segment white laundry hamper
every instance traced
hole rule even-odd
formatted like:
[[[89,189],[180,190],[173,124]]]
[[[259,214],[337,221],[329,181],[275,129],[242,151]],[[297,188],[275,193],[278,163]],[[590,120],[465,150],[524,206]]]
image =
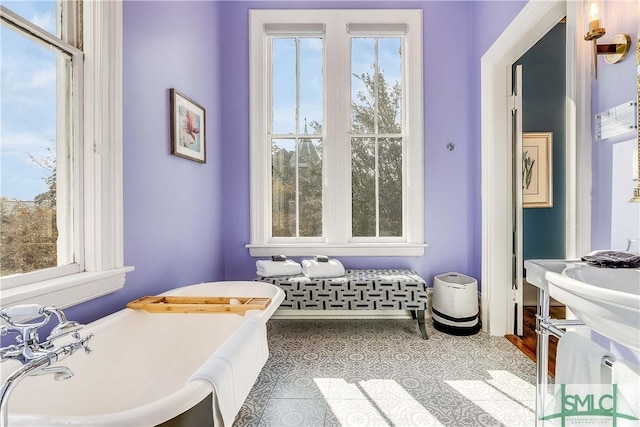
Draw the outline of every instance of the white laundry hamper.
[[[451,272],[435,276],[434,283],[432,309],[433,326],[440,331],[455,335],[470,335],[475,334],[481,329],[481,322],[479,316],[477,280],[463,274]]]

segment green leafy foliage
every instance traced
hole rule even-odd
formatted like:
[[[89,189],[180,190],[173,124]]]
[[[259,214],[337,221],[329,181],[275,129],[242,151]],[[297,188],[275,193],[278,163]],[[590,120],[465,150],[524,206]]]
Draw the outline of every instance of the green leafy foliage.
[[[365,92],[358,92],[352,104],[352,132],[364,137],[355,137],[350,141],[340,141],[351,145],[352,212],[352,235],[361,237],[402,235],[402,139],[398,137],[373,137],[364,135],[383,134],[400,134],[401,87],[399,82],[388,83],[382,71],[372,74],[363,73],[353,76],[364,82]],[[322,144],[311,138],[301,138],[298,143],[298,170],[296,175],[295,150],[288,150],[272,143],[272,236],[277,237],[296,237],[296,219],[299,221],[299,237],[322,236]],[[312,131],[309,136],[322,134],[322,126],[315,120],[308,123]],[[298,195],[299,214],[296,218],[296,191]],[[379,223],[376,225],[376,207],[379,212]],[[376,89],[378,102],[374,104]],[[378,198],[376,202],[376,182]]]
[[[42,159],[30,159],[50,173],[43,179],[47,185],[47,191],[37,195],[33,201],[27,201],[11,200],[5,197],[0,197],[0,275],[4,276],[57,266],[57,243],[58,233],[56,223],[56,164],[54,155],[50,154]]]

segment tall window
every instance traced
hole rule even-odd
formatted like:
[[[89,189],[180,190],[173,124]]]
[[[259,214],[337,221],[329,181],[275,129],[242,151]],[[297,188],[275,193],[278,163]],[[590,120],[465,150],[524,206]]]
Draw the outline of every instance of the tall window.
[[[351,151],[352,237],[379,237],[384,236],[403,237],[403,169],[402,152],[404,133],[402,115],[403,81],[402,76],[402,37],[351,37]]]
[[[2,65],[1,70],[2,109],[0,135],[2,142],[2,184],[0,188],[0,235],[2,247],[0,262],[0,276],[7,276],[60,266],[72,266],[72,271],[81,271],[74,235],[73,219],[77,204],[71,178],[77,161],[74,148],[78,137],[74,129],[80,116],[82,67],[75,64],[82,62],[82,53],[78,48],[77,2],[60,2],[52,1],[5,2],[6,10],[0,28]]]
[[[252,232],[249,247],[252,255],[260,256],[278,253],[301,255],[320,253],[332,255],[421,255],[423,251],[423,177],[422,23],[421,10],[344,10],[286,11],[252,10],[251,15],[251,172]]]
[[[322,35],[313,37],[287,36],[270,38],[272,59],[271,102],[271,123],[269,135],[271,139],[272,165],[271,187],[272,191],[271,217],[272,221],[271,235],[275,238],[322,237],[322,181],[323,163],[322,159],[323,87],[322,64],[323,42]]]
[[[66,307],[121,288],[124,283],[124,274],[133,268],[123,267],[122,246],[122,214],[121,57],[122,1],[22,0],[2,2],[0,34],[1,125],[0,238],[0,296],[3,306],[33,302]]]

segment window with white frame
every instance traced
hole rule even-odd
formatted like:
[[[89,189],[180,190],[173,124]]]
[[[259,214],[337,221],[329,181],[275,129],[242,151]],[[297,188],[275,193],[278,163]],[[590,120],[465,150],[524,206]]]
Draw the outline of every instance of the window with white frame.
[[[250,15],[251,235],[250,252],[254,257],[280,253],[291,255],[422,255],[424,250],[423,231],[423,133],[422,11],[416,10],[251,10]]]
[[[121,59],[122,1],[92,2],[61,0],[5,1],[0,7],[1,21],[1,142],[2,177],[0,188],[0,295],[3,307],[26,302],[66,307],[117,290],[123,286],[125,273],[133,268],[124,267],[122,254]]]

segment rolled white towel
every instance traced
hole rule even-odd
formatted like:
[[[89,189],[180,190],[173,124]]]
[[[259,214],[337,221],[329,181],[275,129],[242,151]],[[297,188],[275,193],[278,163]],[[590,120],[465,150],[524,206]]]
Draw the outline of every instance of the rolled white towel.
[[[291,260],[282,261],[262,260],[256,261],[257,275],[264,277],[285,276],[298,275],[302,273],[302,268],[300,264]]]
[[[345,268],[339,260],[335,259],[330,259],[326,262],[319,262],[315,260],[302,260],[302,273],[309,278],[318,278],[339,277],[345,275]]]

